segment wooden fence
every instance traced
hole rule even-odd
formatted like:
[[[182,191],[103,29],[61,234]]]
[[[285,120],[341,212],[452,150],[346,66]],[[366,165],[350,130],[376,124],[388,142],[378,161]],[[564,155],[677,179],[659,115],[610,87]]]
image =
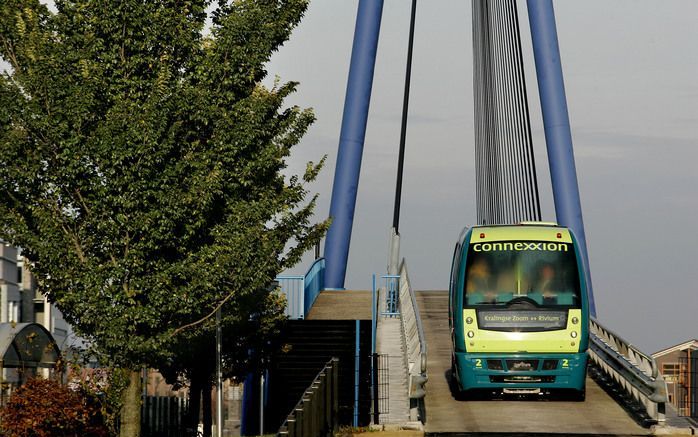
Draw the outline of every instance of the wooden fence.
[[[142,412],[141,429],[142,437],[189,437],[193,431],[187,431],[185,427],[185,420],[188,409],[188,399],[184,398],[168,396],[147,396],[143,399]]]
[[[315,379],[306,390],[299,401],[287,417],[278,432],[279,436],[298,437],[318,437],[325,436],[330,437],[338,430],[339,389],[338,378],[339,362],[338,358],[332,358],[317,375]]]

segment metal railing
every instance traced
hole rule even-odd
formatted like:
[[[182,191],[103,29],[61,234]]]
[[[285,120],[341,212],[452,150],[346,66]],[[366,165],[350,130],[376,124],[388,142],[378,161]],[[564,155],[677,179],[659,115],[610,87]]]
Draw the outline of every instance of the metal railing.
[[[291,319],[303,319],[305,314],[304,307],[304,300],[305,276],[301,275],[282,275],[275,278],[286,298],[287,304],[285,311],[285,315]]]
[[[318,374],[314,380],[304,393],[299,401],[287,417],[278,432],[278,436],[301,437],[312,437],[333,436],[338,429],[339,391],[338,379],[339,369],[339,362],[338,358],[332,358]]]
[[[590,357],[597,367],[635,401],[643,405],[650,420],[659,423],[665,422],[665,405],[667,401],[667,394],[666,383],[659,371],[655,360],[642,352],[616,334],[599,323],[596,319],[592,318],[590,322]]]
[[[385,299],[385,310],[381,314],[382,316],[391,317],[397,317],[399,314],[399,308],[398,304],[399,296],[399,283],[400,275],[384,275],[381,277],[384,281]]]
[[[285,313],[290,319],[304,319],[306,314],[309,312],[315,300],[324,287],[325,258],[317,258],[308,270],[305,275],[279,275],[276,279],[287,300],[287,305]]]
[[[325,258],[317,258],[305,274],[304,287],[304,314],[308,313],[312,307],[317,297],[324,288],[325,283],[324,279],[325,273]]]
[[[371,375],[372,383],[372,399],[371,414],[374,424],[380,424],[380,415],[388,414],[390,411],[389,407],[390,369],[389,363],[390,359],[390,355],[373,353],[371,356],[372,366],[372,371]]]
[[[405,352],[406,367],[408,371],[408,391],[411,402],[411,412],[412,420],[416,420],[419,408],[417,401],[423,399],[425,395],[424,385],[427,381],[427,347],[415,295],[410,285],[405,259],[403,260],[400,269],[398,301],[398,308],[400,312],[402,324],[402,339]]]

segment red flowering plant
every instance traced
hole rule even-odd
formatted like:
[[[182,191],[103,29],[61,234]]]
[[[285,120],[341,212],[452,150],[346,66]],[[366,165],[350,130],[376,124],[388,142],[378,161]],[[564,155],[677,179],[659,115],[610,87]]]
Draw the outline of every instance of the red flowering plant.
[[[0,412],[0,428],[4,437],[107,437],[108,433],[104,425],[98,404],[93,397],[81,391],[74,391],[56,381],[37,378],[32,378],[13,393],[7,404]]]

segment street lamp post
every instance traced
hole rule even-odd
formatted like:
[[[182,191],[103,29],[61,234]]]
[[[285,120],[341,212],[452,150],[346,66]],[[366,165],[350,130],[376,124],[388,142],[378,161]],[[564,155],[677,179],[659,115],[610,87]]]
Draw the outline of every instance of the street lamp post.
[[[221,367],[222,353],[222,339],[221,316],[221,308],[219,307],[216,312],[216,426],[216,433],[217,437],[222,437],[223,433],[223,417],[222,413],[223,393],[222,371]]]

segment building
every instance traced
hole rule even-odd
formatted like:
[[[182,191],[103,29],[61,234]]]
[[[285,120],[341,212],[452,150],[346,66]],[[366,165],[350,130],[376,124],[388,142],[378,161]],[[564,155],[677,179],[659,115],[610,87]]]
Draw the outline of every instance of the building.
[[[7,399],[11,393],[21,382],[38,373],[48,377],[61,354],[60,350],[68,347],[70,328],[58,310],[48,302],[47,298],[38,292],[36,281],[29,271],[28,266],[18,249],[0,241],[0,406]]]
[[[48,301],[47,297],[39,292],[36,281],[29,269],[26,260],[18,253],[16,259],[16,268],[18,280],[18,287],[21,298],[21,318],[20,322],[32,322],[41,324],[50,332],[61,350],[68,348],[70,339],[69,335],[71,331],[70,327],[63,317],[62,313],[52,304]]]
[[[70,328],[59,310],[49,302],[47,298],[39,292],[36,281],[31,273],[25,260],[18,249],[9,245],[0,242],[0,323],[38,323],[48,330],[61,350],[68,346]]]
[[[651,354],[657,363],[659,370],[667,384],[667,393],[669,402],[675,407],[679,415],[698,418],[698,340],[693,339]]]
[[[0,323],[17,322],[21,322],[22,310],[22,296],[19,290],[20,275],[18,274],[17,263],[17,249],[0,242]]]

